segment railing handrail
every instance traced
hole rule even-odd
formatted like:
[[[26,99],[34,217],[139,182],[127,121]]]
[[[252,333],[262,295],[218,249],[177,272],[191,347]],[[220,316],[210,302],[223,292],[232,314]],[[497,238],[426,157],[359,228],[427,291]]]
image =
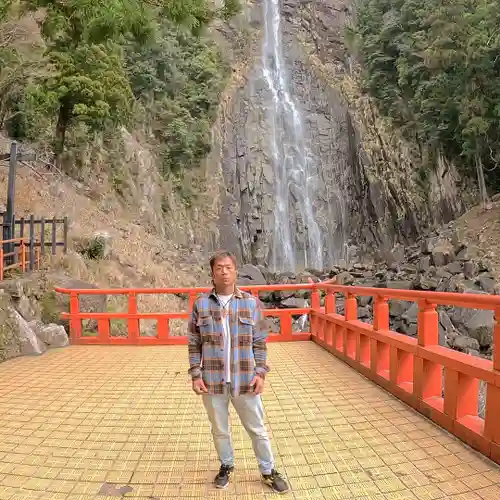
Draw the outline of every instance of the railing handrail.
[[[108,289],[70,289],[58,287],[54,289],[56,292],[69,294],[73,293],[89,295],[118,295],[141,294],[194,294],[205,293],[211,291],[213,287],[209,287],[157,288],[130,288]],[[245,291],[292,291],[303,290],[321,287],[319,284],[314,284],[307,283],[305,284],[288,284],[266,285],[248,285],[238,286],[239,289]]]
[[[0,245],[2,245],[8,243],[26,242],[30,238],[24,237],[20,238],[18,238],[8,239],[6,240],[0,239]]]
[[[388,299],[396,299],[416,302],[423,300],[431,304],[465,307],[477,309],[495,309],[500,307],[500,295],[478,294],[472,294],[453,292],[444,292],[383,288],[340,285],[333,285],[330,284],[321,286],[322,289],[331,292],[364,296],[382,297]],[[316,283],[312,288],[319,288]]]

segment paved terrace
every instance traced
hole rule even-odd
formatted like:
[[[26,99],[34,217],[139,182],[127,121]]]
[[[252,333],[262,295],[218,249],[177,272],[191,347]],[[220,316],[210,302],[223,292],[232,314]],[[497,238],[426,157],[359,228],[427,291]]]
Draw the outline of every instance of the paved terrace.
[[[233,432],[237,461],[234,482],[226,492],[216,490],[210,485],[218,466],[202,404],[191,391],[186,374],[187,358],[186,347],[131,347],[75,346],[36,358],[19,358],[0,365],[0,500],[66,500],[136,498],[145,500],[184,498],[254,500],[276,497],[260,483],[250,441],[236,418]],[[312,342],[269,344],[271,371],[264,399],[270,432],[279,467],[289,479],[293,490],[283,498],[384,500],[417,499],[500,500],[500,469]]]

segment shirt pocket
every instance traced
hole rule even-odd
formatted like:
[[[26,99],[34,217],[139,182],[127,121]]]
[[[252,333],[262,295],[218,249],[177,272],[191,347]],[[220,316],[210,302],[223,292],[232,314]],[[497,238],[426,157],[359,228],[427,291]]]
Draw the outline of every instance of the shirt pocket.
[[[238,344],[241,346],[248,346],[252,345],[253,341],[253,331],[254,323],[253,319],[247,316],[239,316],[238,321]]]
[[[215,330],[215,326],[214,319],[210,316],[202,316],[198,318],[197,325],[199,329],[202,342],[215,345],[219,345],[221,341],[221,337]]]

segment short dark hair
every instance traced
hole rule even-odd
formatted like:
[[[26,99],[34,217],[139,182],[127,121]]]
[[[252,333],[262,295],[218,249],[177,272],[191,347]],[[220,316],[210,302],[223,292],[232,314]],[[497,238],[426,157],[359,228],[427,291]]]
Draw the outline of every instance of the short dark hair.
[[[214,267],[217,262],[218,261],[224,258],[230,258],[233,263],[236,269],[238,267],[237,264],[237,260],[234,254],[231,252],[223,250],[220,250],[213,255],[210,260],[210,265],[212,272],[214,268]]]

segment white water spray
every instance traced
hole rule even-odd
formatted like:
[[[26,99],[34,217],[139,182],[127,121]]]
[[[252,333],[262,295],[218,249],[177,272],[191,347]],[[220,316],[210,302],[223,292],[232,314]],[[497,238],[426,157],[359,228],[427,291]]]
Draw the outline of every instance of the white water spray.
[[[314,194],[314,182],[311,153],[305,144],[302,117],[290,91],[285,67],[282,47],[281,18],[279,0],[263,0],[265,31],[263,45],[263,74],[272,95],[272,101],[269,111],[271,128],[270,132],[271,160],[275,178],[275,226],[273,240],[271,267],[276,271],[295,271],[299,259],[303,262],[304,267],[323,268],[323,253],[321,233],[315,217],[312,201]],[[306,229],[307,237],[303,244],[304,248],[298,248],[299,242],[295,237],[296,230],[293,226],[290,208],[294,208]]]

